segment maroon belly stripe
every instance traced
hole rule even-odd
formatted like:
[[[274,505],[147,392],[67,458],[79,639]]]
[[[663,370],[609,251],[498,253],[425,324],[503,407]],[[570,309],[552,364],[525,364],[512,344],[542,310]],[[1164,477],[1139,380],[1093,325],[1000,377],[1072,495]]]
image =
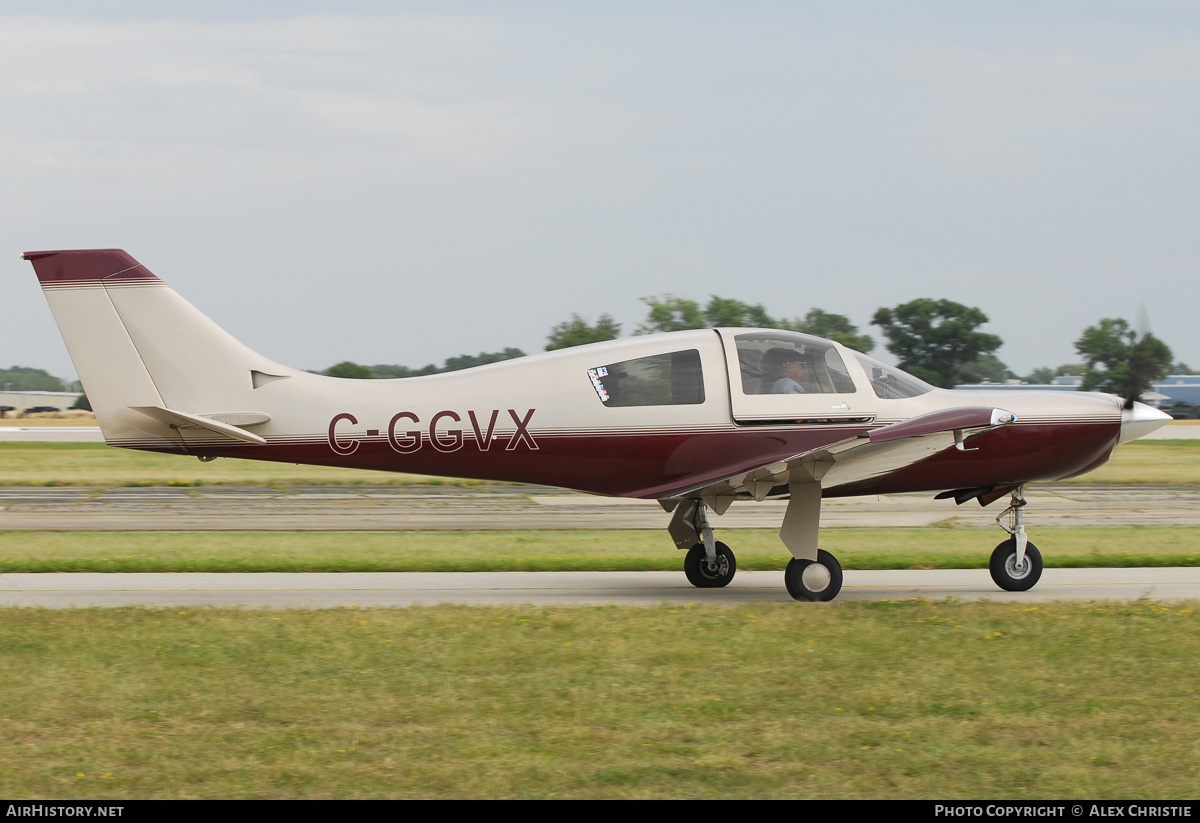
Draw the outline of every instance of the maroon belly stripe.
[[[605,495],[651,498],[669,497],[865,432],[867,428],[730,429],[614,435],[589,433],[535,434],[538,450],[531,450],[522,443],[510,451],[507,436],[501,435],[483,452],[469,436],[461,449],[447,453],[428,447],[403,455],[391,447],[386,438],[362,438],[352,454],[337,455],[324,440],[271,441],[265,447],[236,444],[189,445],[192,454],[556,486]],[[968,441],[969,451],[948,450],[881,477],[826,489],[825,496],[928,491],[1060,479],[1104,462],[1120,434],[1118,421],[1017,424],[999,428]],[[148,443],[120,445],[178,453],[178,448]]]

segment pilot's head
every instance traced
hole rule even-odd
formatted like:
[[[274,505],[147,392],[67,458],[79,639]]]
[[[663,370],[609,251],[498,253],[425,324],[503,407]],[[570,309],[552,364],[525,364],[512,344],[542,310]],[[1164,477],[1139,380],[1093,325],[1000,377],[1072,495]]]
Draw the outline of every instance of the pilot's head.
[[[804,361],[800,359],[786,361],[782,371],[782,377],[790,379],[797,383],[801,383],[804,378],[806,370],[806,365]]]
[[[792,348],[772,348],[764,354],[761,362],[762,372],[765,377],[772,379],[787,377],[799,383],[804,376],[806,364],[804,356]]]

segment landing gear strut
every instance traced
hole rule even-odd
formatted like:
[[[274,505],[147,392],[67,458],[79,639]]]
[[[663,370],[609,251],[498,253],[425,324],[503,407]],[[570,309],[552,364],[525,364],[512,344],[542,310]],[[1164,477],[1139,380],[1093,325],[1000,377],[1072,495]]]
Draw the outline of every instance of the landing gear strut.
[[[731,549],[723,543],[714,540],[712,529],[707,517],[707,506],[703,500],[684,505],[694,505],[694,511],[684,513],[684,517],[690,519],[689,525],[700,538],[701,542],[692,545],[685,558],[684,567],[686,577],[691,584],[699,588],[717,588],[726,586],[731,582],[736,572],[736,559]]]
[[[997,524],[1012,536],[998,545],[991,555],[989,567],[992,578],[999,587],[1007,591],[1027,591],[1037,583],[1043,571],[1043,562],[1040,552],[1034,544],[1028,541],[1023,522],[1023,509],[1026,504],[1021,486],[1012,492],[1010,505],[996,519]],[[1006,516],[1010,517],[1008,523],[1001,522]]]

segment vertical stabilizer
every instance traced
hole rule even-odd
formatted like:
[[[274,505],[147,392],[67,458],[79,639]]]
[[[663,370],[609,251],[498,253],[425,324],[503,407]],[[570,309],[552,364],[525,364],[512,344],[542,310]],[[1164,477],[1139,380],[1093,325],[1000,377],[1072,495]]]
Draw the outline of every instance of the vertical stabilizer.
[[[224,331],[123,250],[29,251],[22,256],[32,263],[107,442],[114,445],[155,448],[170,447],[186,448],[186,440],[206,430],[172,425],[169,419],[156,419],[137,409],[159,407],[195,416],[251,409],[252,370],[290,376],[294,371],[256,354]]]
[[[138,405],[162,405],[163,401],[111,300],[104,285],[106,279],[122,282],[162,282],[120,249],[75,251],[27,252],[22,256],[32,263],[105,438],[109,442],[167,441],[182,446],[182,441],[177,432],[130,409]]]

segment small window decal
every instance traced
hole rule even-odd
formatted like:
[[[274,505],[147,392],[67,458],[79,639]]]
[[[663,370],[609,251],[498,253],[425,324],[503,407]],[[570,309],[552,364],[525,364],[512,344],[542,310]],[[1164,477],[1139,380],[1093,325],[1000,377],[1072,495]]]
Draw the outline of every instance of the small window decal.
[[[592,384],[602,402],[607,403],[610,399],[608,393],[600,379],[602,377],[607,376],[608,372],[607,367],[593,368],[588,370],[588,374]]]

